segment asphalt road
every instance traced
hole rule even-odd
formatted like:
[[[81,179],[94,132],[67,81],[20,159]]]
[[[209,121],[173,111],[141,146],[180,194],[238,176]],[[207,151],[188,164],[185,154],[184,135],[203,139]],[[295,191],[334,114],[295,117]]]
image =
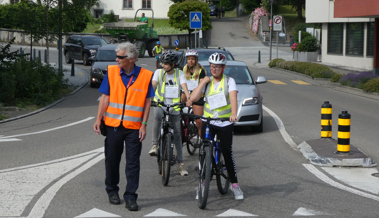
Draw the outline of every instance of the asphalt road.
[[[264,133],[255,133],[246,128],[235,128],[233,147],[240,185],[245,197],[243,201],[235,201],[231,192],[221,197],[216,188],[216,182],[212,181],[209,201],[205,210],[198,209],[195,197],[197,155],[191,157],[184,149],[184,160],[190,176],[183,177],[176,173],[176,165],[174,165],[168,187],[163,187],[156,165],[156,159],[147,155],[151,145],[152,118],[148,123],[148,135],[143,144],[141,159],[141,178],[138,202],[140,210],[132,213],[125,209],[123,204],[118,206],[109,204],[104,187],[104,172],[103,145],[104,137],[96,135],[92,129],[100,95],[98,91],[87,86],[58,105],[35,115],[7,123],[0,124],[0,134],[16,140],[0,142],[0,217],[51,217],[55,218],[76,217],[167,217],[171,216],[208,217],[258,216],[263,217],[320,216],[343,217],[377,217],[379,210],[377,206],[379,199],[378,178],[370,176],[367,172],[377,172],[377,167],[365,169],[314,167],[293,146],[310,139],[320,138],[320,108],[323,102],[327,100],[333,105],[333,137],[337,139],[337,114],[346,109],[352,116],[351,144],[356,145],[377,162],[379,155],[376,145],[379,137],[376,133],[378,116],[376,112],[379,101],[375,95],[368,95],[358,91],[331,86],[324,81],[318,81],[296,74],[268,68],[263,64],[258,64],[256,56],[258,49],[265,55],[261,58],[267,65],[268,57],[268,48],[252,37],[241,19],[212,19],[212,45],[221,44],[233,53],[234,57],[247,63],[254,76],[265,76],[270,82],[259,86],[264,98]],[[140,58],[137,64],[153,71],[155,64],[153,57]],[[291,54],[283,47],[279,52],[279,56],[290,59]],[[125,176],[121,174],[120,195],[126,185]],[[76,65],[89,74],[89,68],[77,61]],[[349,179],[339,176],[347,172]],[[58,55],[52,51],[51,60]]]

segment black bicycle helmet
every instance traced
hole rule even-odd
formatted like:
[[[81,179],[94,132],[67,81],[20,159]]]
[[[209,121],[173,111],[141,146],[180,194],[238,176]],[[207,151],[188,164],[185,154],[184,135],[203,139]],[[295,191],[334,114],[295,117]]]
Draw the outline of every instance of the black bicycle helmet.
[[[178,62],[178,58],[176,53],[172,51],[167,51],[163,53],[160,57],[162,63],[175,64]]]

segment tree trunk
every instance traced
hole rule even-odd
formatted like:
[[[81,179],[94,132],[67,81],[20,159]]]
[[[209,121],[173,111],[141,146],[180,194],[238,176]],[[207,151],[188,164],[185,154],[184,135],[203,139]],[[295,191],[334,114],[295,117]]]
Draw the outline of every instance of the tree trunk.
[[[46,49],[47,47],[46,56],[46,62],[48,65],[49,61],[49,18],[48,14],[49,10],[49,1],[47,1],[46,14]]]

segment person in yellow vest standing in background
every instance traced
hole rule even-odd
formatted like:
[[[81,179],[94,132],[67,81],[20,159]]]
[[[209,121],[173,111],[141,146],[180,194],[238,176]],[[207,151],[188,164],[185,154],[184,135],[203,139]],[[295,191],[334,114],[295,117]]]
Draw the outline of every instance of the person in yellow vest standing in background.
[[[139,52],[137,48],[134,44],[127,42],[118,45],[116,49],[116,59],[117,65],[109,65],[108,70],[99,89],[102,94],[99,103],[98,111],[95,123],[93,126],[95,132],[106,136],[104,148],[105,162],[105,184],[110,204],[121,204],[119,194],[120,164],[123,151],[125,146],[125,155],[126,161],[125,172],[127,183],[123,196],[125,203],[125,207],[130,211],[138,211],[137,199],[138,195],[136,192],[139,186],[140,168],[140,158],[142,146],[142,142],[146,136],[146,129],[151,103],[151,98],[155,96],[152,84],[153,72],[135,65],[135,63],[138,59]]]
[[[161,42],[159,41],[156,42],[156,47],[155,45],[152,51],[153,56],[155,56],[156,64],[156,69],[158,69],[158,64],[160,55],[164,52],[165,52],[165,49],[161,46]]]

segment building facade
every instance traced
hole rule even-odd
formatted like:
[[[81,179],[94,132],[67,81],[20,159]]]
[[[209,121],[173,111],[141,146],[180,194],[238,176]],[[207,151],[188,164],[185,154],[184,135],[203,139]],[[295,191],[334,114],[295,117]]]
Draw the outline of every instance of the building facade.
[[[338,5],[341,0],[310,0],[306,0],[306,23],[322,23],[321,48],[322,62],[367,70],[374,70],[374,62],[375,26],[375,18],[371,16],[358,16],[344,15],[342,18],[337,12],[346,10],[345,5]],[[372,5],[368,3],[363,4],[360,0],[360,5]],[[354,10],[367,10],[363,8],[357,8]],[[348,4],[349,0],[342,0]],[[375,8],[377,12],[379,12],[379,8]]]

